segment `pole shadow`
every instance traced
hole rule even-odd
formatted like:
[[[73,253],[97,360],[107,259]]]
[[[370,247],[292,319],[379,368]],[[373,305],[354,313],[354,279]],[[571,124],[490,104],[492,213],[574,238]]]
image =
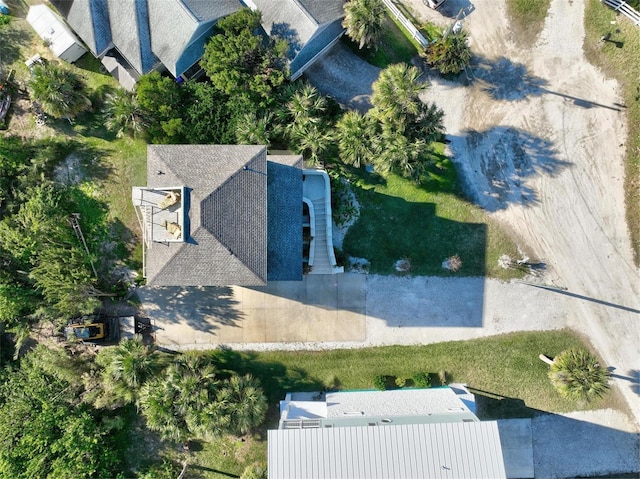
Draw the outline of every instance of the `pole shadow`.
[[[485,92],[495,100],[514,101],[519,101],[546,94],[558,96],[572,102],[576,106],[584,108],[603,108],[621,112],[621,108],[616,104],[606,105],[593,100],[578,97],[565,93],[557,92],[549,89],[547,80],[530,73],[526,65],[515,62],[505,57],[500,57],[495,60],[490,60],[483,57],[475,57],[468,69],[470,81],[478,83]]]

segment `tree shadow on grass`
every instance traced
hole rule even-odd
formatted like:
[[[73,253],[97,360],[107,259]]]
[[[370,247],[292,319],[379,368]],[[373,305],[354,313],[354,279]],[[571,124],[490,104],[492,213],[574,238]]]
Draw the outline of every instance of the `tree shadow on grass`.
[[[464,223],[441,217],[436,214],[436,207],[434,203],[406,201],[402,198],[379,193],[372,189],[361,189],[357,192],[361,207],[359,219],[348,231],[344,240],[344,251],[352,256],[367,258],[370,262],[370,272],[381,274],[399,274],[394,268],[394,263],[399,260],[409,259],[411,267],[405,274],[435,276],[485,276],[486,272],[485,258],[487,243],[486,225],[481,223]],[[463,262],[461,268],[454,272],[442,268],[443,260],[457,254]]]

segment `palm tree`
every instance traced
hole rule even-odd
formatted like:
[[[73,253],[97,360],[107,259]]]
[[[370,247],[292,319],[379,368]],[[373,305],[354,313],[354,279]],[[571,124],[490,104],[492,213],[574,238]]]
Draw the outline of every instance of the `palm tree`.
[[[421,103],[420,110],[414,122],[408,125],[408,133],[412,139],[421,139],[429,143],[440,140],[445,133],[443,121],[444,115],[444,111],[438,107],[433,103]]]
[[[374,108],[374,114],[382,121],[394,123],[404,123],[411,118],[415,118],[421,111],[421,102],[419,95],[427,88],[427,84],[418,81],[420,74],[417,68],[404,63],[391,65],[380,72],[379,78],[372,85],[373,90],[372,101]]]
[[[373,139],[376,134],[376,122],[369,114],[363,115],[356,111],[347,111],[336,124],[336,135],[341,159],[344,163],[359,167],[363,165],[372,163],[374,154],[373,147]]]
[[[219,382],[216,370],[205,357],[189,354],[185,354],[167,368],[163,377],[145,384],[139,396],[138,404],[147,421],[148,427],[160,433],[163,437],[178,440],[184,440],[189,437],[210,438],[214,436],[208,432],[211,419],[204,411],[210,412],[209,407],[214,401]]]
[[[261,424],[264,420],[268,406],[266,398],[263,393],[258,380],[254,378],[250,375],[240,376],[235,375],[227,380],[217,393],[216,400],[220,405],[228,421],[227,431],[237,435],[242,434],[246,434]]]
[[[237,122],[235,131],[238,144],[249,145],[264,145],[269,146],[271,142],[272,131],[269,130],[274,127],[273,118],[273,114],[269,112],[261,116],[257,116],[255,112],[248,112],[241,116],[240,120]]]
[[[133,93],[120,88],[107,96],[103,112],[107,129],[111,131],[115,131],[118,138],[122,137],[126,134],[136,137],[147,125],[142,108],[138,105],[137,96]]]
[[[32,99],[40,104],[44,112],[56,118],[71,118],[91,107],[91,103],[83,91],[85,87],[84,83],[78,75],[53,63],[34,65],[33,73],[28,85]]]
[[[609,371],[601,365],[597,357],[584,349],[570,349],[560,353],[554,360],[550,366],[549,377],[556,390],[565,398],[580,402],[589,402],[604,395],[608,391]]]
[[[381,0],[352,0],[345,4],[345,17],[342,24],[351,40],[358,44],[360,49],[374,46],[381,36],[383,29],[383,24],[386,13],[385,7]]]
[[[290,118],[292,123],[302,123],[309,122],[316,123],[321,121],[323,114],[327,107],[326,98],[319,94],[318,90],[312,85],[305,83],[302,87],[297,89],[292,95],[286,106],[286,110]]]
[[[322,125],[311,123],[306,123],[299,126],[293,130],[292,135],[294,142],[294,151],[303,155],[311,164],[315,165],[324,164],[323,155],[329,148],[333,139],[333,135],[325,130]]]
[[[305,84],[294,92],[286,105],[285,113],[286,120],[285,132],[290,141],[293,150],[304,155],[306,159],[315,164],[320,163],[321,155],[328,149],[333,138],[328,129],[327,123],[323,115],[327,107],[326,98],[319,94],[316,88],[309,84]]]
[[[385,128],[379,138],[377,146],[377,153],[375,157],[375,162],[376,170],[384,174],[389,172],[394,171],[401,175],[414,180],[419,183],[430,162],[429,155],[430,149],[428,143],[421,139],[411,139],[401,131]]]
[[[439,70],[443,74],[456,74],[462,71],[469,63],[472,56],[471,51],[467,43],[467,33],[461,30],[459,33],[446,36],[439,39],[429,45],[424,53],[427,63]]]
[[[96,362],[104,367],[103,374],[103,387],[106,393],[114,399],[121,400],[125,403],[131,403],[135,401],[140,390],[146,381],[154,377],[162,366],[160,358],[154,345],[145,345],[141,335],[136,335],[132,338],[123,340],[115,347],[102,349],[97,358]]]

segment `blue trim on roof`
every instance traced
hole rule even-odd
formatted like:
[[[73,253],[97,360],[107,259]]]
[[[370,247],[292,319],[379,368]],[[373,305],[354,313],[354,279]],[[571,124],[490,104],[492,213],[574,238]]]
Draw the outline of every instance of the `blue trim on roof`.
[[[214,33],[215,22],[212,21],[205,29],[202,25],[199,26],[194,35],[198,35],[198,37],[186,46],[176,63],[175,67],[167,65],[165,66],[170,70],[174,69],[173,73],[176,78],[181,75],[193,65],[201,60],[204,53],[205,45]]]
[[[135,0],[136,16],[136,20],[138,31],[138,35],[141,59],[142,74],[148,73],[158,61],[152,50],[151,43],[151,37],[149,23],[149,14],[147,0]]]
[[[267,161],[267,281],[301,281],[303,252],[302,243],[302,169]]]
[[[95,45],[94,46],[97,55],[100,55],[105,49],[109,47],[112,41],[112,35],[110,25],[107,0],[90,0],[89,7],[91,16],[90,20],[92,24]]]
[[[301,69],[328,45],[335,39],[340,37],[344,31],[340,20],[337,20],[326,27],[317,35],[311,38],[303,47],[291,62],[290,67],[291,75],[294,76],[297,71]]]

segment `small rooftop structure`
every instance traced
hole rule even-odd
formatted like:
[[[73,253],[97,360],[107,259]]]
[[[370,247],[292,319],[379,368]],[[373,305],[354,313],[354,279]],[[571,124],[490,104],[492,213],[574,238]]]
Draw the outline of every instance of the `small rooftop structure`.
[[[35,31],[47,44],[56,57],[68,62],[73,63],[86,53],[87,51],[80,41],[62,19],[46,5],[42,4],[30,6],[26,19]]]
[[[458,422],[474,422],[479,420],[475,415],[475,397],[462,385],[455,384],[450,387],[442,387],[423,389],[405,389],[381,391],[376,390],[329,392],[325,394],[317,393],[288,393],[280,405],[281,415],[279,429],[321,427],[337,427],[427,423]]]

